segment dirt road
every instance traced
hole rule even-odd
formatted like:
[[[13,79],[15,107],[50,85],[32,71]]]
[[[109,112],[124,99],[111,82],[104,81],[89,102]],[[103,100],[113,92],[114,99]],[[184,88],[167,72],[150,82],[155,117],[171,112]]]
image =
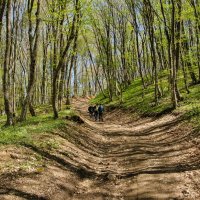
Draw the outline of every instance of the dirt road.
[[[105,122],[95,122],[89,118],[87,111],[87,100],[81,99],[74,101],[74,107],[80,114],[85,123],[81,125],[70,121],[63,129],[46,136],[55,138],[60,143],[59,148],[52,152],[48,152],[38,149],[33,146],[22,147],[15,149],[18,159],[23,159],[20,155],[25,155],[36,154],[44,157],[42,168],[35,171],[24,173],[24,172],[13,174],[2,174],[0,178],[0,199],[42,199],[63,200],[72,199],[119,200],[128,199],[132,200],[137,199],[145,200],[156,199],[186,199],[190,200],[195,199],[200,199],[200,165],[199,142],[199,133],[193,130],[186,124],[182,123],[178,116],[168,115],[155,119],[136,119],[132,116],[116,110],[105,116]],[[11,148],[1,151],[1,155],[6,155],[15,150]]]

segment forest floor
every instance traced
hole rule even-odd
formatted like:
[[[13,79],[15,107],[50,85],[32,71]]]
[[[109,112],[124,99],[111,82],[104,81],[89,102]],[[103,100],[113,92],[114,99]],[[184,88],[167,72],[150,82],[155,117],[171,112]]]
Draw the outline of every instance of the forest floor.
[[[139,199],[143,200],[160,199],[169,199],[173,200],[186,199],[190,200],[195,199],[200,199],[200,140],[199,131],[194,129],[182,119],[180,115],[176,115],[170,114],[155,118],[140,118],[132,114],[119,109],[108,112],[104,115],[105,122],[95,122],[89,118],[87,111],[88,101],[84,99],[78,99],[73,102],[74,107],[80,115],[84,123],[80,124],[66,120],[66,125],[61,128],[47,132],[42,135],[35,136],[35,140],[40,141],[51,140],[56,141],[55,145],[49,144],[38,146],[33,144],[9,145],[0,147],[0,200],[19,200],[23,199],[34,200],[38,199],[41,200],[49,199],[54,200],[83,199],[108,200]]]

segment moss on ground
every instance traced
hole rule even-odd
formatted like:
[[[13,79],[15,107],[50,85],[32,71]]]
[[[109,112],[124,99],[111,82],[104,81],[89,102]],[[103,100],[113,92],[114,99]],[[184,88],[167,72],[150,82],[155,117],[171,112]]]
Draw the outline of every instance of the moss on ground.
[[[13,144],[17,145],[24,144],[31,144],[36,142],[37,143],[38,142],[33,140],[36,140],[46,133],[51,132],[56,129],[60,128],[66,125],[66,116],[71,116],[76,115],[74,111],[69,109],[60,112],[59,115],[59,119],[55,120],[52,116],[52,113],[50,113],[51,109],[50,106],[45,105],[47,106],[41,106],[36,109],[37,116],[35,117],[28,116],[27,120],[24,122],[20,123],[16,123],[16,125],[14,126],[8,127],[4,127],[5,121],[6,120],[5,116],[1,117],[0,118],[0,145],[8,145]],[[56,148],[58,145],[51,139],[46,139],[39,145],[46,147],[47,147],[51,146]]]

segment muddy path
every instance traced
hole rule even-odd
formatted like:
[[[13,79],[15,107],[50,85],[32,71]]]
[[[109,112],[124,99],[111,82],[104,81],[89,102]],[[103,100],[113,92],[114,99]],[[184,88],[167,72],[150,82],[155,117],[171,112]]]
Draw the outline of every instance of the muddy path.
[[[119,199],[128,199],[132,200],[137,199],[200,199],[200,175],[199,132],[195,131],[186,124],[184,124],[178,116],[168,115],[155,119],[149,118],[141,119],[137,119],[130,114],[117,110],[107,113],[104,122],[96,122],[89,118],[87,111],[87,100],[81,99],[73,101],[74,110],[76,109],[85,123],[81,124],[70,122],[66,122],[67,126],[46,135],[59,141],[59,148],[51,151],[44,150],[31,145],[16,148],[12,147],[2,149],[0,159],[1,162],[15,159],[15,162],[21,162],[28,159],[30,161],[40,154],[42,158],[38,167],[28,171],[17,171],[10,174],[5,171],[0,176],[0,199],[43,199],[62,200],[69,199],[98,199],[102,200]],[[11,158],[7,156],[15,154]]]

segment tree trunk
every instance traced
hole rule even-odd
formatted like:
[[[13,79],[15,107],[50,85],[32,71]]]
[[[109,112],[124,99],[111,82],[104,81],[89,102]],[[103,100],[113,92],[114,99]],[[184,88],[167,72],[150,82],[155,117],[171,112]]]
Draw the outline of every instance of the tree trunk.
[[[52,88],[53,86],[52,93],[52,104],[54,115],[54,119],[57,119],[58,117],[58,111],[56,106],[56,102],[58,93],[57,89],[58,85],[57,83],[59,75],[60,72],[63,67],[65,67],[64,63],[64,59],[66,56],[70,47],[72,41],[73,41],[75,34],[74,35],[75,31],[76,27],[75,28],[77,21],[77,17],[78,17],[80,13],[79,14],[80,9],[79,0],[76,0],[75,5],[75,15],[74,15],[72,24],[66,46],[65,47],[59,60],[58,64],[55,68],[53,76],[53,83]]]
[[[176,63],[176,74],[178,74],[178,71],[180,63],[180,51],[181,35],[181,19],[182,7],[182,3],[181,1],[183,0],[177,0],[178,14],[178,21],[176,21],[176,47],[175,51]],[[182,97],[181,97],[179,89],[178,90],[177,79],[175,85],[176,91],[177,101],[181,101],[182,99]]]
[[[28,7],[29,25],[29,35],[30,53],[30,65],[29,80],[28,85],[27,94],[23,103],[22,111],[21,112],[20,121],[22,121],[26,120],[27,111],[28,107],[31,103],[31,98],[35,81],[35,73],[36,69],[37,55],[39,39],[39,29],[40,21],[39,17],[40,13],[40,0],[37,1],[37,11],[35,15],[36,15],[36,19],[35,38],[35,43],[32,34],[33,29],[32,24],[32,18],[33,0],[31,3],[30,0],[28,2]],[[33,110],[33,107],[32,108]]]
[[[171,22],[171,36],[172,40],[171,38],[172,46],[171,44],[172,50],[171,48],[172,54],[172,84],[171,82],[172,86],[171,90],[172,94],[172,98],[173,108],[176,109],[177,107],[177,95],[176,90],[177,74],[175,59],[176,59],[175,54],[176,53],[175,50],[175,5],[174,0],[171,0],[172,5]]]
[[[4,12],[6,5],[6,0],[0,0],[0,41],[1,43],[1,38],[2,24]]]
[[[8,0],[7,2],[6,15],[6,45],[4,62],[4,66],[3,83],[4,103],[5,108],[5,112],[7,116],[7,120],[5,125],[8,126],[13,125],[14,123],[13,116],[10,99],[10,95],[9,93],[10,89],[10,85],[9,76],[10,76],[9,71],[10,56],[11,44],[11,7],[11,0]]]
[[[74,96],[76,97],[78,94],[78,83],[77,70],[77,60],[74,65]],[[77,59],[77,54],[75,57],[76,61]]]
[[[43,62],[42,75],[42,79],[41,94],[41,103],[44,104],[46,103],[46,75],[47,71],[46,73],[47,69],[46,71],[47,65],[47,55],[48,43],[47,45],[48,41],[48,30],[46,33],[46,36],[44,36],[43,41]]]

